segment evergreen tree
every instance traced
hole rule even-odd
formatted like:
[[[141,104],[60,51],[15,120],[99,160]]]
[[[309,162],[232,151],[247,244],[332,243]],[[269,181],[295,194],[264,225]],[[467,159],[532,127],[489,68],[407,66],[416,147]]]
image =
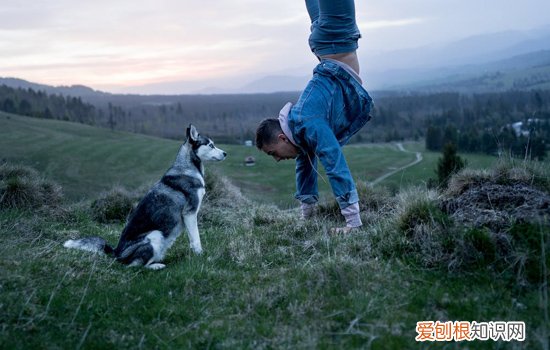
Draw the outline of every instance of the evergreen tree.
[[[30,115],[32,111],[32,107],[28,100],[24,99],[22,100],[21,100],[19,104],[18,113],[22,115]]]
[[[442,133],[440,128],[436,126],[430,125],[427,130],[426,135],[426,149],[428,150],[435,151],[439,151],[441,150],[442,142]]]
[[[3,103],[2,110],[9,113],[16,113],[16,111],[15,102],[10,98],[6,98]]]
[[[446,145],[448,143],[452,143],[456,145],[458,142],[458,131],[456,127],[452,125],[447,125],[444,130],[442,141],[442,145]]]
[[[443,149],[443,153],[442,158],[439,158],[437,168],[438,181],[439,185],[443,188],[447,187],[448,180],[452,174],[456,173],[462,169],[465,165],[465,161],[459,156],[458,157],[456,146],[452,143],[446,143]]]
[[[540,137],[533,137],[530,143],[530,147],[531,159],[536,159],[540,161],[544,160],[546,156],[546,145],[544,139]]]
[[[495,154],[498,150],[498,145],[496,141],[494,136],[488,131],[484,131],[481,138],[481,143],[480,147],[481,151],[485,153],[490,155]]]

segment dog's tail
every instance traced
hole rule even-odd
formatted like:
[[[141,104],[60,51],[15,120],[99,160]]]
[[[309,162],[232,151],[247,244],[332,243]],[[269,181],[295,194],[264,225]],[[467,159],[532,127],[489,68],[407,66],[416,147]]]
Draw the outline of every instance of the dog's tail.
[[[68,240],[63,244],[66,248],[82,250],[97,253],[103,253],[109,255],[113,255],[114,251],[113,247],[108,244],[103,238],[99,237],[87,237],[80,239],[72,240]]]

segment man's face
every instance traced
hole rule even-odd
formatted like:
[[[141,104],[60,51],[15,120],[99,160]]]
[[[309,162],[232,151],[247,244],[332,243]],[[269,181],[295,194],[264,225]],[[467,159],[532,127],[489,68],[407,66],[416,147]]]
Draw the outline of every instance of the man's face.
[[[294,159],[298,156],[299,152],[298,148],[292,144],[284,134],[279,134],[276,142],[269,144],[263,146],[261,150],[270,156],[271,156],[278,162],[281,160]]]

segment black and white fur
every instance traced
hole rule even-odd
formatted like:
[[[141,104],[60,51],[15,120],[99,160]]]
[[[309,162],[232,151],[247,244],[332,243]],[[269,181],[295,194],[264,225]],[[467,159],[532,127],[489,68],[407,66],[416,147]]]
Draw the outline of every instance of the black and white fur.
[[[74,240],[69,240],[64,243],[64,247],[96,252],[103,252],[109,255],[113,254],[118,261],[129,266],[144,266],[151,269],[161,269],[165,267],[162,261],[167,251],[186,226],[191,248],[197,254],[202,253],[202,248],[197,223],[197,216],[205,191],[204,170],[203,161],[211,160],[218,161],[225,159],[226,154],[223,150],[216,148],[210,139],[199,134],[194,126],[190,125],[187,131],[187,140],[181,147],[174,163],[157,183],[147,193],[130,215],[116,248],[110,247],[102,237],[91,237]]]

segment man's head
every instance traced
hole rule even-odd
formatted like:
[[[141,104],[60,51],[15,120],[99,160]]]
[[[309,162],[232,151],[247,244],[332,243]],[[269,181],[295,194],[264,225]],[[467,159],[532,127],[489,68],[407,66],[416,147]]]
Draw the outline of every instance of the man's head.
[[[256,131],[256,144],[257,148],[271,156],[277,161],[296,158],[299,153],[298,148],[292,144],[282,130],[278,119],[270,118],[271,119],[266,119],[261,122]]]

